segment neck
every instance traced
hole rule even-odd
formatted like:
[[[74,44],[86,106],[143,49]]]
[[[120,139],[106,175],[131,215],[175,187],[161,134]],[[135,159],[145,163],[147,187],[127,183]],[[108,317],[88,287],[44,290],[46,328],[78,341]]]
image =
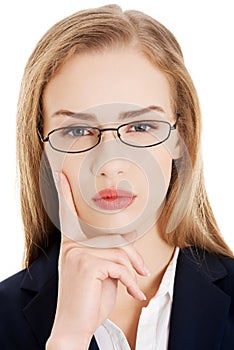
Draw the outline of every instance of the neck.
[[[142,287],[145,291],[150,297],[152,293],[155,294],[160,284],[165,271],[173,256],[174,250],[176,248],[170,245],[161,238],[158,232],[156,227],[153,227],[142,237],[134,243],[134,246],[139,253],[140,253],[151,273],[150,278],[139,277],[139,286]]]
[[[119,284],[117,298],[115,307],[109,318],[123,330],[125,329],[129,329],[129,322],[132,324],[136,323],[136,329],[142,307],[147,306],[150,300],[156,293],[160,285],[163,276],[168,265],[172,258],[175,248],[166,243],[159,235],[155,227],[150,230],[133,244],[136,249],[141,255],[152,274],[148,277],[137,276],[138,284],[140,288],[146,296],[148,300],[141,302],[137,301],[128,295],[126,288],[121,284]],[[126,314],[126,309],[128,314],[128,318],[122,316]]]

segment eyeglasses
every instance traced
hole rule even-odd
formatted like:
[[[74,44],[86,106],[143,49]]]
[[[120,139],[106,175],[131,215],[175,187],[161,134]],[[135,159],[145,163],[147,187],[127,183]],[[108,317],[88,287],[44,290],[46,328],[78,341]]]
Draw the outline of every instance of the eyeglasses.
[[[177,122],[173,125],[166,121],[158,120],[138,120],[138,121],[126,123],[121,125],[117,128],[105,128],[101,129],[96,127],[75,125],[66,127],[61,127],[53,130],[48,133],[47,137],[43,138],[38,127],[37,129],[41,142],[49,142],[50,145],[54,150],[65,153],[82,153],[90,150],[99,144],[101,140],[102,133],[106,131],[116,131],[118,137],[121,142],[129,146],[141,148],[152,147],[163,143],[170,137],[171,131],[175,130]]]

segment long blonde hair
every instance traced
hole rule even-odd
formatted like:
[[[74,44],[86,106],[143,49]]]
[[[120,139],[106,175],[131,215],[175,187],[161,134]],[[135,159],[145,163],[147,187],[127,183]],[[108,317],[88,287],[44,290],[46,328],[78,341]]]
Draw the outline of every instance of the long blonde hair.
[[[17,153],[20,176],[21,209],[25,233],[25,265],[27,266],[40,255],[42,251],[60,234],[48,216],[41,199],[39,177],[43,149],[36,130],[40,115],[42,95],[46,85],[66,60],[73,55],[89,51],[99,51],[120,45],[129,45],[138,49],[158,68],[166,74],[171,85],[175,110],[179,113],[178,128],[188,153],[184,153],[180,159],[174,161],[171,180],[164,208],[159,219],[159,227],[164,238],[168,243],[182,248],[188,246],[195,246],[213,252],[229,256],[234,255],[223,239],[218,228],[207,197],[204,184],[200,146],[201,128],[200,108],[196,90],[184,64],[183,57],[180,47],[173,34],[161,24],[144,13],[137,11],[122,11],[118,5],[110,5],[95,9],[91,9],[78,12],[64,19],[55,25],[45,34],[37,45],[26,66],[22,82],[18,105],[17,126]],[[44,167],[43,178],[48,196],[57,203],[56,192],[48,164],[44,158]],[[183,189],[178,191],[178,176],[183,178]],[[177,216],[181,214],[182,210],[183,214],[178,225],[173,224]]]

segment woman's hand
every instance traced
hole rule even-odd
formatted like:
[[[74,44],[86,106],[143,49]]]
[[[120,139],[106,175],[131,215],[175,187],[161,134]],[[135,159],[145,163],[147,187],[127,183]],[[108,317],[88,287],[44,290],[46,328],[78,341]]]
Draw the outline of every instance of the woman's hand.
[[[125,247],[105,249],[85,247],[67,237],[66,233],[77,231],[79,237],[84,235],[80,227],[68,181],[64,174],[55,174],[55,179],[59,197],[59,207],[60,221],[62,236],[59,263],[59,283],[57,307],[55,319],[51,335],[47,343],[46,349],[50,350],[55,349],[78,349],[83,350],[88,348],[91,338],[95,331],[111,313],[115,304],[117,293],[118,282],[122,283],[126,288],[127,292],[134,298],[141,301],[146,299],[143,293],[139,288],[136,281],[136,274],[143,276],[148,276],[148,271],[141,257],[131,245]]]

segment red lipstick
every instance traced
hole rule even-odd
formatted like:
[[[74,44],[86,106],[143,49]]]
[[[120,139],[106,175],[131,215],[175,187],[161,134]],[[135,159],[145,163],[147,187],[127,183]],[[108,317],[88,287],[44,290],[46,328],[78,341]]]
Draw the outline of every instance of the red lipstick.
[[[103,209],[110,210],[116,210],[125,208],[132,204],[132,203],[136,197],[133,193],[125,190],[115,189],[110,188],[102,190],[100,192],[95,195],[92,199],[97,206]]]

